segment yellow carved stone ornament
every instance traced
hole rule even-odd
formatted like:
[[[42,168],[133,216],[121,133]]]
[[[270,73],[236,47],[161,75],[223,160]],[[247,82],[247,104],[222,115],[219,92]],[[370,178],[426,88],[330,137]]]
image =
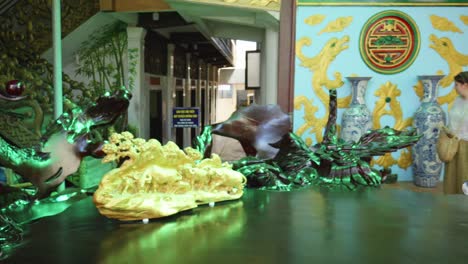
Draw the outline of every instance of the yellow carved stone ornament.
[[[104,146],[103,150],[106,154],[103,163],[124,158],[129,158],[120,167],[111,171],[104,176],[94,196],[94,202],[100,213],[108,217],[125,221],[164,217],[175,214],[181,211],[194,208],[201,204],[221,201],[239,199],[243,194],[243,189],[247,179],[241,173],[234,171],[228,163],[223,163],[217,154],[208,159],[201,160],[203,154],[192,148],[187,148],[183,151],[172,141],[163,146],[155,138],[148,141],[138,138],[134,139],[132,134],[126,131],[121,134],[112,134],[109,143]]]

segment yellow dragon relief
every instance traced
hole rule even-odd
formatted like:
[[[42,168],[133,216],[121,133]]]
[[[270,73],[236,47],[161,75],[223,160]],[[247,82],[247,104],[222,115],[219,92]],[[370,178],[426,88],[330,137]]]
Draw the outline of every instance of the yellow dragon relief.
[[[325,26],[318,34],[319,35],[321,35],[323,33],[341,32],[342,31],[347,27],[350,25],[353,20],[353,17],[349,16],[347,17],[340,17],[333,21],[332,21]]]
[[[329,111],[328,107],[329,99],[328,93],[323,90],[323,86],[328,89],[336,89],[344,85],[341,74],[337,72],[334,73],[335,80],[328,79],[327,70],[338,54],[348,48],[349,36],[345,36],[340,39],[336,38],[331,38],[317,55],[311,58],[304,55],[302,51],[302,46],[310,46],[311,42],[310,38],[304,37],[299,40],[296,44],[296,55],[301,62],[300,66],[308,68],[312,73],[312,88],[314,93],[321,101],[325,108],[325,115],[319,119],[315,115],[319,107],[313,105],[312,100],[302,95],[295,98],[294,106],[295,110],[300,110],[303,105],[304,109],[304,124],[295,133],[301,136],[310,129],[309,134],[315,134],[317,142],[321,142],[323,138],[322,131],[326,124],[328,119]],[[338,107],[348,107],[352,96],[343,97],[338,99]],[[313,141],[309,138],[306,138],[306,143],[310,145]]]
[[[381,128],[380,119],[385,115],[394,117],[395,122],[394,129],[399,130],[403,130],[412,125],[412,118],[403,119],[403,112],[400,103],[397,99],[401,94],[401,90],[394,84],[388,81],[385,84],[381,85],[379,89],[373,94],[379,98],[376,103],[373,113],[373,128],[377,129]],[[404,169],[408,168],[411,164],[411,155],[408,148],[402,151],[398,160],[394,159],[390,152],[385,154],[385,155],[372,160],[372,164],[377,164],[385,168],[389,168],[391,166],[396,164],[400,167]]]
[[[463,33],[453,22],[446,18],[437,16],[438,15],[431,15],[430,18],[433,28],[434,28],[441,31],[448,31],[460,33]]]
[[[468,25],[468,16],[462,15],[460,15],[460,20],[466,25]]]
[[[439,38],[432,34],[431,34],[429,38],[432,43],[429,47],[433,49],[448,63],[449,67],[449,73],[440,81],[439,85],[444,88],[449,86],[453,82],[454,76],[463,70],[463,66],[468,66],[468,55],[463,54],[457,51],[454,46],[451,40],[445,37]],[[457,95],[454,89],[451,92],[444,96],[440,96],[438,99],[439,104],[451,103],[455,99]],[[414,88],[418,95],[422,94],[422,84]],[[418,91],[419,88],[421,91]]]
[[[312,15],[308,17],[304,20],[304,23],[308,25],[313,26],[320,24],[326,17],[325,15],[319,14],[315,14],[317,15]]]

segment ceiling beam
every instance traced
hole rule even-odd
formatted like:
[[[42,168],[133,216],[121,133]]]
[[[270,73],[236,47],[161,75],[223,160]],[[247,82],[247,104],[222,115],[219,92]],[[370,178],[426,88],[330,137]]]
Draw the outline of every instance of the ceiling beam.
[[[249,41],[258,42],[262,42],[264,34],[264,29],[262,28],[247,26],[238,25],[216,21],[204,20],[205,23],[210,30],[212,34],[212,36],[220,38],[226,38],[242,40]]]
[[[161,0],[155,0],[151,1],[145,0],[100,0],[100,11],[121,12],[149,12],[164,11],[173,10],[165,1]]]
[[[174,32],[170,34],[170,40],[171,42],[182,43],[194,44],[205,43],[209,43],[209,41],[199,32]]]
[[[133,13],[115,12],[108,13],[117,19],[126,23],[129,25],[133,26],[138,24],[138,13]]]
[[[156,19],[153,15],[153,13],[141,13],[139,16],[139,21],[138,25],[141,27],[155,29],[185,26],[187,25],[191,25],[194,23],[189,23],[185,21],[183,17],[182,17],[176,12],[159,12]]]

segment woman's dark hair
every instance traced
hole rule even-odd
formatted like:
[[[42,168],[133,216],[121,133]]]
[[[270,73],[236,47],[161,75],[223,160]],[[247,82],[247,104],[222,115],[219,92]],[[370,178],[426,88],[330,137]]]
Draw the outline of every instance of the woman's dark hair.
[[[461,72],[454,77],[455,82],[458,82],[463,84],[468,83],[468,71],[463,71],[465,72]]]

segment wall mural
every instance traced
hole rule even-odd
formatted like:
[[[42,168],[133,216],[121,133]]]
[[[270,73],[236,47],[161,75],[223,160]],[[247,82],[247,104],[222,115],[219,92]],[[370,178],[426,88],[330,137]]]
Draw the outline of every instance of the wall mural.
[[[89,81],[88,88],[79,95],[75,95],[73,98],[75,102],[81,105],[87,103],[86,100],[93,100],[108,91],[112,92],[116,91],[125,84],[125,72],[124,68],[126,54],[130,62],[129,73],[129,79],[134,77],[136,70],[133,66],[133,60],[135,55],[127,47],[128,40],[127,35],[127,24],[122,22],[116,22],[107,25],[96,30],[89,36],[87,40],[83,42],[78,50],[75,54],[79,59],[78,66],[75,72],[76,76],[80,76]],[[132,83],[133,86],[129,87],[130,90],[134,88]]]
[[[459,43],[466,43],[463,25],[468,25],[468,16],[464,15],[466,7],[435,7],[430,9],[431,13],[421,14],[423,8],[417,7],[395,8],[397,10],[387,10],[381,7],[343,7],[329,6],[321,7],[321,14],[313,14],[318,9],[299,5],[296,20],[296,68],[294,110],[294,132],[301,136],[309,146],[323,141],[322,134],[329,112],[327,90],[338,89],[339,112],[350,105],[349,85],[343,76],[370,76],[372,79],[366,99],[372,114],[373,130],[388,126],[398,130],[405,130],[412,126],[414,113],[419,103],[408,103],[423,97],[423,84],[417,79],[417,75],[432,74],[441,74],[446,76],[441,80],[439,94],[438,102],[446,111],[456,97],[456,93],[453,89],[453,77],[468,66],[468,57],[465,46]],[[412,55],[407,56],[408,66],[391,74],[370,71],[362,57],[358,60],[360,40],[357,32],[364,31],[366,26],[376,25],[375,14],[396,14],[408,14],[404,21],[397,15],[397,21],[380,20],[380,29],[394,32],[398,28],[404,28],[417,34],[411,41],[416,41]],[[405,179],[411,176],[412,158],[408,147],[397,152],[385,155],[372,160],[372,164],[385,168],[398,168]],[[349,17],[345,14],[360,13],[360,16]],[[448,17],[460,19],[452,20],[435,14],[444,14]],[[366,32],[371,32],[372,28],[368,27]],[[324,23],[329,23],[323,27],[318,27]],[[387,44],[382,38],[382,45]],[[402,41],[402,36],[396,36]],[[442,31],[446,35],[439,35]],[[411,72],[404,71],[411,68]],[[335,25],[341,25],[340,29]]]

